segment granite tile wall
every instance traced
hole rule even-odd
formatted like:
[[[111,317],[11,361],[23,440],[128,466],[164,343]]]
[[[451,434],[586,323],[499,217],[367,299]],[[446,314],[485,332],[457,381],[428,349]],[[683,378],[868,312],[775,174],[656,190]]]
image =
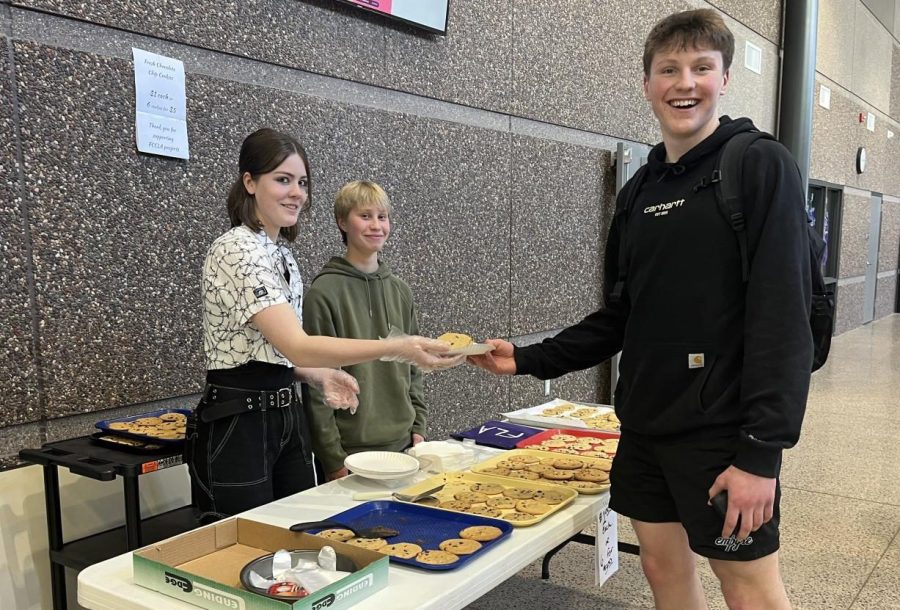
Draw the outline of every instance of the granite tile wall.
[[[576,322],[600,306],[603,251],[609,227],[601,221],[602,210],[614,206],[612,191],[614,187],[610,153],[527,137],[517,137],[513,139],[511,178],[511,228],[510,257],[513,262],[511,270],[511,335],[520,335],[561,328]]]
[[[890,89],[887,85],[891,80],[892,36],[862,3],[858,2],[855,7],[854,36],[851,79],[849,89],[883,112],[888,112],[890,104]]]
[[[537,4],[523,0],[488,0],[450,3],[449,37],[426,34],[327,0],[262,0],[252,3],[212,0],[174,0],[161,7],[136,0],[112,0],[102,3],[73,3],[60,0],[13,0],[13,4],[268,62],[482,108],[646,142],[659,140],[655,122],[641,92],[641,57],[643,41],[651,24],[673,11],[709,3],[679,0],[631,5],[624,11],[614,3],[587,3],[558,0]],[[779,14],[776,0],[767,0],[762,10],[738,10],[739,2],[727,2],[726,12],[753,13],[752,30],[729,18],[742,53],[744,39],[750,38],[764,50],[765,75],[736,78],[732,86],[733,112],[753,116],[763,129],[774,130],[774,99],[777,89],[777,33]]]
[[[898,269],[898,258],[900,258],[900,202],[883,200],[882,207],[880,246],[878,269],[879,273]]]
[[[844,192],[843,201],[839,271],[840,278],[851,278],[865,275],[868,252],[868,245],[867,236],[869,231],[870,215],[870,197]]]
[[[890,108],[889,113],[893,119],[900,121],[900,46],[896,42],[892,46],[891,77],[890,102]],[[900,10],[898,10],[898,15],[900,15]]]
[[[811,178],[887,194],[894,194],[900,191],[900,175],[896,171],[897,159],[900,159],[900,125],[858,98],[844,91],[829,80],[819,76],[816,81],[811,160]],[[860,146],[867,148],[867,166],[863,174],[856,173],[856,155]],[[822,83],[831,89],[830,109],[824,109],[818,104]],[[871,112],[875,115],[875,132],[869,131],[866,126],[865,115]],[[894,132],[895,136],[888,138],[888,131]],[[864,120],[860,122],[861,112]]]
[[[850,51],[854,49],[854,31],[857,14],[856,7],[858,0],[830,0],[819,3],[819,23],[817,31],[816,66],[817,71],[850,90],[853,71],[853,56]]]
[[[31,265],[26,229],[26,210],[21,195],[17,142],[17,128],[15,116],[15,89],[10,77],[12,61],[12,45],[4,36],[0,40],[0,142],[8,143],[0,148],[0,262],[0,338],[0,378],[4,379],[4,408],[0,410],[0,427],[38,419],[42,415],[38,399],[38,369],[33,346],[34,337],[31,310],[31,299],[28,288]]]
[[[896,311],[897,303],[897,289],[898,277],[895,273],[892,277],[879,277],[877,281],[876,290],[875,312],[874,317],[877,319],[890,315]]]
[[[758,0],[754,2],[747,2],[743,0],[712,0],[712,5],[735,20],[743,24],[777,45],[781,39],[782,0]]]
[[[838,335],[861,326],[863,322],[863,311],[865,288],[865,281],[861,281],[838,286],[837,307],[834,334]]]

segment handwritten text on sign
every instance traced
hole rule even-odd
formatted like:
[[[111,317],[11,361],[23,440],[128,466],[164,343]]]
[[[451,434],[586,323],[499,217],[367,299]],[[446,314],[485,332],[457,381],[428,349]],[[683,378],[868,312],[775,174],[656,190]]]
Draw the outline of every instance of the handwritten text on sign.
[[[597,517],[597,534],[595,548],[595,585],[603,585],[618,569],[618,547],[617,524],[617,513],[606,507]]]
[[[138,151],[185,159],[189,158],[186,111],[185,74],[182,61],[133,48],[135,75],[136,117],[136,136]]]

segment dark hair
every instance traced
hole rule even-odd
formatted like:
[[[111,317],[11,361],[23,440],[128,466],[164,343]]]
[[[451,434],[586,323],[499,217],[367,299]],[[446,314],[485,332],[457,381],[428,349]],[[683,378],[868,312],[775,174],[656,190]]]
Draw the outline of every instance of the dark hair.
[[[298,154],[305,165],[309,182],[309,195],[302,211],[306,211],[311,203],[312,178],[307,155],[305,149],[294,137],[270,128],[262,128],[247,136],[242,144],[239,156],[239,175],[229,192],[227,199],[227,208],[232,227],[244,225],[255,231],[259,231],[261,227],[256,211],[255,197],[247,192],[243,180],[244,173],[249,173],[253,178],[273,171],[292,154]],[[298,233],[297,224],[287,227],[281,227],[280,235],[290,241],[294,241]]]
[[[697,9],[672,14],[658,22],[652,29],[645,42],[643,57],[643,67],[645,76],[649,76],[653,58],[659,52],[671,50],[709,49],[721,52],[723,60],[723,72],[729,70],[734,54],[734,37],[719,13],[712,9]]]

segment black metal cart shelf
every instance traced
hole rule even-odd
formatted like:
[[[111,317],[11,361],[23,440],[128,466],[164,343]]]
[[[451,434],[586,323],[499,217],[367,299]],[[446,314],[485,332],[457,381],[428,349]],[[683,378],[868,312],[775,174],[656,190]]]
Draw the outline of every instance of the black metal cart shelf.
[[[186,506],[144,519],[140,515],[139,476],[182,464],[181,447],[175,444],[156,453],[139,454],[101,446],[93,442],[89,435],[45,444],[40,449],[24,449],[19,452],[20,460],[43,465],[43,472],[50,555],[53,610],[66,610],[65,567],[80,570],[93,564],[196,527],[192,506]],[[75,474],[102,481],[111,481],[119,476],[123,477],[125,525],[66,543],[62,527],[58,467],[65,467]]]

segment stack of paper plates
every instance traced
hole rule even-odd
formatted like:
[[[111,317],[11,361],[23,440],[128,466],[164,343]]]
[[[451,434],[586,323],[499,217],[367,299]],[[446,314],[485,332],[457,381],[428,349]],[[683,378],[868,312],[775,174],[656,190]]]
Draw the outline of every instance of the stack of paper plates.
[[[416,473],[419,469],[419,463],[417,458],[401,453],[382,451],[370,451],[350,455],[345,460],[344,465],[352,472],[366,478],[384,480],[401,478]]]

